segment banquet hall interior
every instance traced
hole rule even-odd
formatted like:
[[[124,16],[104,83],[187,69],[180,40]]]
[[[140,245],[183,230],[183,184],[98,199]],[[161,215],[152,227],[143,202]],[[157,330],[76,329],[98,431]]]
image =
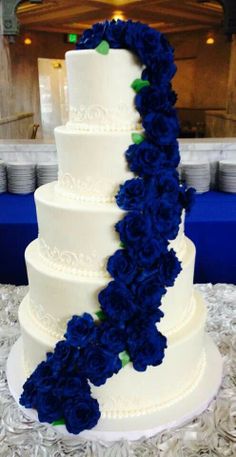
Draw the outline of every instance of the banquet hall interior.
[[[196,189],[195,200],[192,210],[185,215],[185,233],[196,245],[196,260],[194,274],[194,283],[203,293],[208,303],[210,314],[208,328],[214,337],[226,361],[226,379],[219,400],[196,425],[196,437],[192,436],[186,445],[184,434],[178,431],[169,438],[176,441],[176,451],[167,455],[168,442],[162,456],[190,456],[191,445],[199,456],[202,449],[207,449],[210,455],[235,455],[235,412],[230,409],[236,401],[235,384],[236,337],[235,333],[236,311],[236,66],[236,0],[50,0],[0,0],[0,336],[0,367],[4,363],[8,351],[19,333],[17,310],[20,302],[27,292],[28,280],[24,257],[25,248],[38,236],[38,227],[34,196],[34,192],[38,187],[58,179],[58,163],[54,132],[55,127],[67,124],[69,117],[68,85],[65,55],[67,51],[74,50],[83,32],[97,22],[108,20],[129,20],[144,22],[165,35],[173,48],[177,70],[173,80],[173,88],[177,95],[176,107],[179,121],[179,137],[180,161],[178,168],[180,180],[185,185]],[[43,451],[49,444],[40,444],[43,453],[33,454],[28,441],[30,436],[28,426],[16,411],[8,393],[0,390],[0,418],[3,410],[2,405],[6,405],[3,416],[3,456],[17,455],[28,456],[54,455]],[[156,453],[151,454],[142,443],[144,454],[137,445],[131,452],[128,444],[122,444],[114,455],[160,455],[161,441],[157,440],[154,445]],[[97,444],[96,452],[90,454],[76,448],[70,455],[102,455],[102,445]],[[212,434],[200,432],[201,427],[207,427],[207,419],[212,420]],[[11,419],[16,436],[22,436],[21,443],[13,440],[10,428]],[[13,448],[18,451],[25,446],[25,454],[13,454]],[[185,446],[189,446],[189,453],[179,453]],[[55,439],[55,453],[59,443]]]

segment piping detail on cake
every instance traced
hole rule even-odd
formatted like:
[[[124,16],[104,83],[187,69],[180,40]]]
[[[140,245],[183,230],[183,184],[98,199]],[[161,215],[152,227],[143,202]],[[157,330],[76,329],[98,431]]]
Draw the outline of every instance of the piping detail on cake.
[[[89,202],[112,203],[115,201],[115,196],[118,189],[116,185],[113,192],[107,193],[106,189],[103,190],[104,184],[104,180],[96,180],[89,176],[84,180],[77,179],[69,173],[65,173],[59,172],[58,182],[55,188],[57,193],[61,195],[75,200]],[[114,187],[114,182],[110,181],[109,186],[112,190],[112,184]]]
[[[63,339],[63,336],[66,330],[66,327],[70,316],[59,319],[55,317],[51,314],[47,312],[42,304],[36,303],[31,297],[27,306],[30,317],[34,320],[36,325],[49,335],[57,339],[58,340]],[[193,316],[196,309],[196,301],[193,294],[189,306],[187,307],[181,323],[173,326],[165,331],[165,333],[168,338],[173,337],[183,329],[191,320]],[[163,331],[163,330],[159,323],[160,330]],[[161,322],[164,323],[164,318]]]
[[[196,301],[194,297],[194,295],[192,295],[189,306],[186,309],[182,321],[181,319],[181,323],[179,326],[178,324],[171,327],[167,330],[163,329],[162,326],[164,322],[164,317],[162,320],[160,324],[159,323],[159,328],[163,333],[164,331],[167,338],[174,337],[175,334],[179,332],[190,322],[193,317],[194,313],[196,309]]]
[[[106,403],[110,403],[109,409],[104,409],[103,410],[104,406],[100,400],[101,414],[101,418],[110,418],[115,419],[127,417],[138,416],[152,413],[165,408],[169,407],[185,398],[185,397],[193,392],[203,375],[205,369],[206,363],[206,357],[205,350],[203,350],[200,359],[193,377],[192,376],[187,385],[181,391],[178,395],[159,403],[155,403],[150,406],[143,408],[138,406],[140,402],[138,397],[133,401],[129,401],[129,398],[125,397],[125,398],[122,397],[114,399],[111,397],[106,396]],[[116,411],[122,404],[126,407],[126,411]],[[135,403],[136,408],[133,407]]]
[[[37,303],[31,298],[30,298],[28,306],[28,312],[30,316],[34,321],[42,330],[47,332],[50,336],[54,337],[58,340],[62,338],[65,332],[68,320],[68,316],[63,319],[59,319],[55,317],[51,314],[45,311],[45,308],[41,304]]]
[[[157,411],[171,406],[180,401],[193,392],[199,383],[204,373],[206,365],[206,357],[205,350],[203,350],[200,359],[193,377],[189,381],[186,386],[182,389],[180,393],[170,398],[165,401],[148,406],[144,408],[143,406],[137,407],[140,402],[139,397],[134,401],[130,402],[129,398],[125,398],[121,397],[114,400],[112,397],[106,397],[106,403],[109,402],[110,403],[109,410],[108,407],[104,408],[104,404],[100,401],[101,413],[101,418],[114,419],[121,419],[125,417],[139,416],[152,413]],[[31,365],[25,356],[24,361],[24,371],[28,377],[32,371]],[[121,404],[124,404],[126,408],[130,404],[129,410],[123,411],[117,411],[120,407]],[[134,403],[137,406],[134,409]]]
[[[82,105],[78,108],[72,107],[70,109],[70,113],[69,120],[67,124],[67,127],[74,130],[93,131],[129,131],[137,129],[138,124],[139,120],[139,114],[131,109],[129,107],[126,103],[119,103],[116,109],[109,109],[103,106],[99,105],[94,105],[86,106]],[[125,116],[130,120],[127,122],[120,122],[120,119]]]
[[[43,238],[39,238],[39,252],[42,257],[47,264],[51,267],[59,271],[64,271],[73,274],[80,275],[84,277],[102,277],[109,278],[109,274],[106,270],[106,260],[103,262],[100,261],[98,255],[95,251],[90,255],[85,254],[81,253],[78,255],[75,253],[68,251],[61,251],[56,247],[51,247],[47,244]]]

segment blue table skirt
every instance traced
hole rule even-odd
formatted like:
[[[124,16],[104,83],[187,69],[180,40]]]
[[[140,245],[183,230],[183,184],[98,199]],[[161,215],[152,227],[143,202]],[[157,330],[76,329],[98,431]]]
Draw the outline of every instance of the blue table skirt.
[[[195,243],[197,249],[195,275],[195,282],[202,283],[236,283],[236,195],[213,192],[196,196],[196,202],[191,214],[187,215],[185,231],[187,236]],[[0,199],[0,283],[7,283],[19,285],[27,283],[27,276],[24,261],[24,250],[31,241],[37,237],[38,231],[33,194],[25,196],[21,195],[1,194]]]
[[[196,249],[195,283],[231,283],[236,284],[236,194],[229,194],[211,191],[211,192],[196,196],[196,202],[191,212],[186,218],[185,234],[195,243]]]

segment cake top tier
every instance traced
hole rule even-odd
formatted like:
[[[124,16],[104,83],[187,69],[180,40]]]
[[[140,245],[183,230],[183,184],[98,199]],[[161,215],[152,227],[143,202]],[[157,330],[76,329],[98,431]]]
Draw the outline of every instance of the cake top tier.
[[[87,50],[69,51],[66,55],[68,78],[69,104],[70,113],[69,117],[68,128],[73,129],[92,131],[110,131],[133,130],[138,128],[139,115],[135,108],[134,101],[135,95],[131,85],[134,80],[140,77],[142,69],[141,64],[135,55],[129,51],[119,49],[111,49],[107,55],[103,55],[94,50]]]

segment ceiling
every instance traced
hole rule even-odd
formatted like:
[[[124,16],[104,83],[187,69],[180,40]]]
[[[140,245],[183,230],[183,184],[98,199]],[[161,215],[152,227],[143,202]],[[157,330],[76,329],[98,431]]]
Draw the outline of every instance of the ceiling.
[[[29,2],[24,2],[17,8],[17,15],[22,27],[26,30],[35,30],[64,33],[80,33],[94,23],[117,16],[126,19],[140,20],[165,33],[171,33],[203,29],[211,29],[221,26],[223,19],[223,13],[222,8],[218,2],[213,0],[198,4],[198,0],[152,0],[148,1],[138,0],[43,0],[42,4],[33,4]]]

